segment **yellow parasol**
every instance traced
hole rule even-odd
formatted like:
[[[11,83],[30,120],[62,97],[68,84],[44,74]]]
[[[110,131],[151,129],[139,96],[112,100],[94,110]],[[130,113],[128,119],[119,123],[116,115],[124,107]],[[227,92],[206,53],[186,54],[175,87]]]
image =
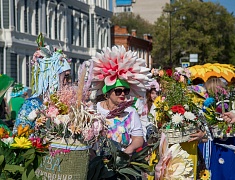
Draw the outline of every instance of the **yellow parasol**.
[[[196,65],[188,68],[191,73],[191,78],[192,80],[197,78],[201,78],[205,83],[207,80],[207,79],[213,76],[216,77],[221,77],[228,81],[226,82],[231,82],[234,77],[235,79],[235,68],[233,65],[229,64],[222,64],[216,63],[212,64],[210,63],[206,63],[208,64],[200,65]]]

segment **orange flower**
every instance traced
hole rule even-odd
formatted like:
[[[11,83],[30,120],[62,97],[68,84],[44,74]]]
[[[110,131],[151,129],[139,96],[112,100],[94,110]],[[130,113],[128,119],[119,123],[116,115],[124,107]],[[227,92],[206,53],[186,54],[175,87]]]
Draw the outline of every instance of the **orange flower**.
[[[5,130],[2,126],[0,129],[0,138],[2,138],[5,134]]]
[[[159,71],[159,75],[161,78],[164,74],[164,71],[162,70]]]
[[[17,133],[18,131],[18,136],[29,136],[30,131],[31,133],[29,126],[30,125],[27,125],[23,128],[21,124],[18,126]]]

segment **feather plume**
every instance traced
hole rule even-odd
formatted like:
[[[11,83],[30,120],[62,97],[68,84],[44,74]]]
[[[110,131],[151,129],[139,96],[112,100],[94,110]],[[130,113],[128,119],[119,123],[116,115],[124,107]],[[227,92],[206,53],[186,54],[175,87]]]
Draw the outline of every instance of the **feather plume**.
[[[78,74],[79,72],[79,78],[78,76],[79,80],[78,89],[77,96],[78,100],[77,98],[77,108],[80,108],[81,107],[81,103],[83,94],[83,89],[85,81],[86,70],[85,63],[84,63],[80,66],[82,66],[81,68],[79,67],[80,72],[79,70]]]
[[[92,77],[93,66],[93,62],[91,61],[88,62],[90,63],[88,73],[88,77],[83,89],[83,96],[82,100],[84,103],[85,99],[86,93],[89,89],[91,85]]]

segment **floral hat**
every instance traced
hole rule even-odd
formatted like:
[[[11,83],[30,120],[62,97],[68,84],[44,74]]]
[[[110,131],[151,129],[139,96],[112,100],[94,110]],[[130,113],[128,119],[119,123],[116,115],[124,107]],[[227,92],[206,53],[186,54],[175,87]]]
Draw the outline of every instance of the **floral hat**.
[[[31,60],[32,66],[32,91],[33,97],[36,97],[48,91],[49,91],[50,94],[56,91],[59,87],[60,78],[60,74],[67,71],[71,69],[70,64],[69,66],[70,58],[69,60],[65,54],[64,54],[62,50],[54,48],[50,45],[44,46],[44,39],[40,33],[37,40],[38,44],[38,50],[34,53],[32,61]]]
[[[205,99],[209,97],[209,96],[204,86],[200,84],[198,85],[193,85],[188,87],[188,89],[197,94]]]
[[[15,84],[10,95],[11,97],[15,97],[22,96],[26,91],[27,93],[28,89],[27,87],[22,87],[24,86],[20,83],[15,83]]]
[[[104,48],[101,53],[97,53],[95,57],[92,57],[91,62],[92,60],[94,64],[93,73],[93,80],[94,89],[103,89],[101,88],[107,89],[102,93],[104,93],[113,88],[118,86],[122,86],[130,88],[132,96],[144,96],[146,89],[146,84],[150,81],[149,77],[151,77],[150,69],[146,68],[146,64],[144,59],[137,57],[137,53],[130,50],[128,51],[122,46],[115,46],[111,48],[113,49],[108,48]]]
[[[156,79],[154,79],[150,82],[149,82],[146,88],[150,90],[150,89],[155,88],[157,92],[158,91],[160,90],[160,86],[158,82],[157,83]]]

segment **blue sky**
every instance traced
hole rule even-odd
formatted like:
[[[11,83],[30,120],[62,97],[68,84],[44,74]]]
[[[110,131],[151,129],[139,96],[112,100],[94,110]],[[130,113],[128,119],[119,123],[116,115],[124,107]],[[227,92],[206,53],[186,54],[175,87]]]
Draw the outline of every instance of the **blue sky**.
[[[233,12],[234,16],[235,14],[235,0],[204,0],[204,2],[208,2],[208,1],[212,2],[219,3],[223,6],[231,13]]]

